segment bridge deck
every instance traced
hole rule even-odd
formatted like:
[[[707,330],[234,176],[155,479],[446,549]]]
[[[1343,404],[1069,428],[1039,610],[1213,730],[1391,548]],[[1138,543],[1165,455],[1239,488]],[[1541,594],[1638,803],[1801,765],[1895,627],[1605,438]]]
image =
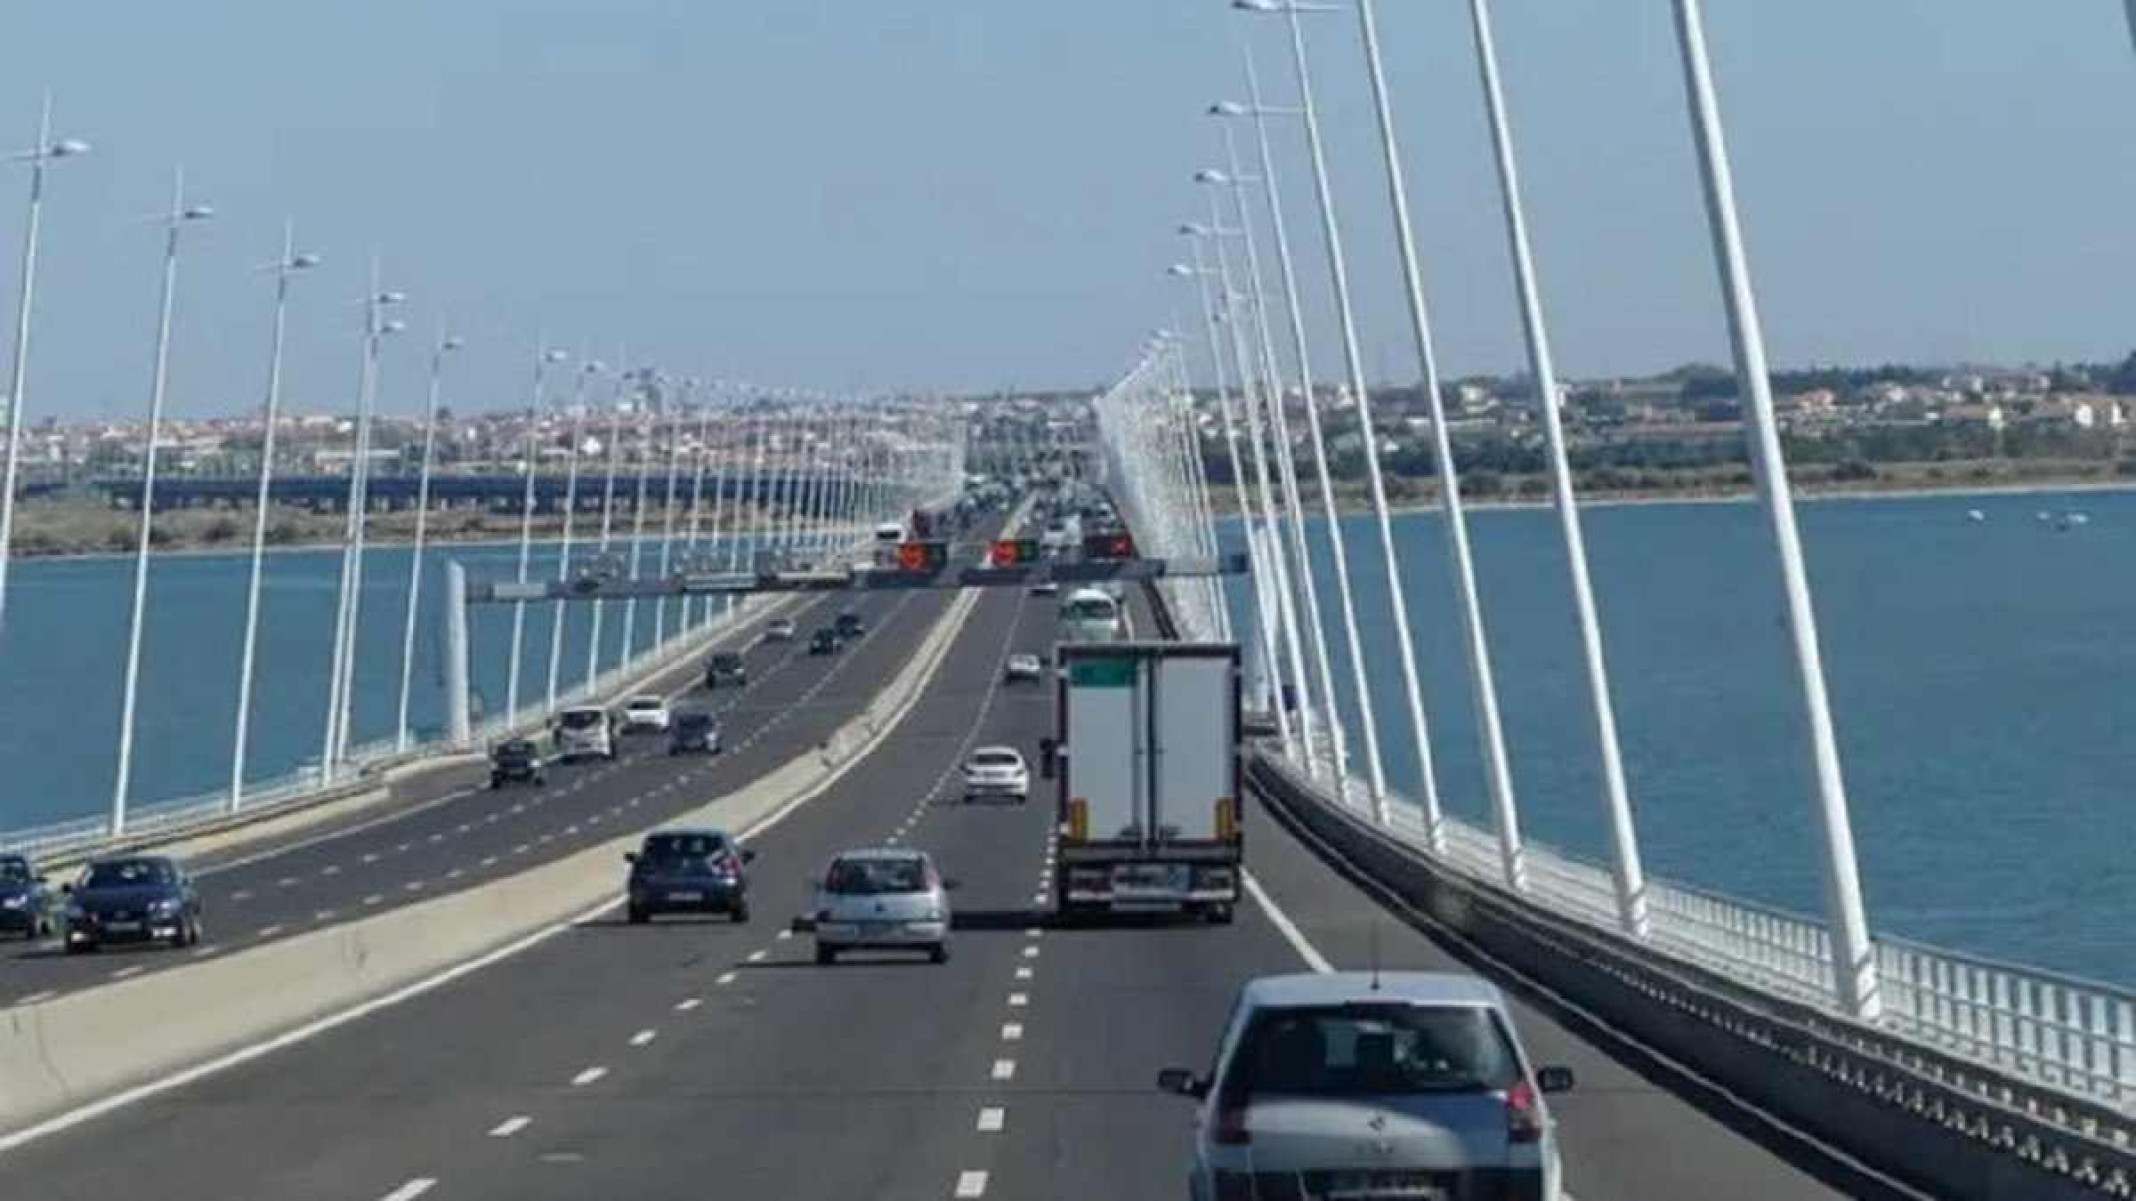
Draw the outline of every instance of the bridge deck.
[[[1231,928],[1173,926],[1072,930],[1049,929],[1035,901],[1047,862],[1048,806],[963,806],[944,788],[953,764],[978,740],[1034,744],[1050,713],[1046,689],[995,687],[1006,652],[1045,647],[1054,631],[1051,604],[1004,590],[986,596],[929,691],[895,738],[826,793],[755,838],[755,923],[686,922],[629,928],[614,913],[572,928],[524,953],[359,1022],[9,1153],[4,1174],[49,1197],[103,1197],[152,1175],[169,1201],[246,1196],[384,1197],[416,1180],[436,1180],[436,1197],[950,1197],[962,1181],[985,1197],[1177,1197],[1183,1190],[1191,1108],[1150,1088],[1158,1066],[1205,1064],[1234,989],[1249,975],[1301,968],[1300,940],[1341,967],[1363,965],[1374,925],[1388,966],[1446,966],[1446,953],[1390,918],[1265,816],[1250,818],[1249,863],[1273,906],[1247,905]],[[1583,1201],[1684,1197],[1791,1198],[1843,1195],[1792,1160],[1814,1159],[1781,1137],[1777,1151],[1710,1116],[1627,1068],[1547,1014],[1523,1004],[1516,1017],[1541,1058],[1574,1066],[1583,1086],[1560,1104],[1570,1189]],[[840,848],[895,836],[928,849],[964,881],[953,962],[812,963],[808,938],[777,933],[805,901],[805,879]],[[670,778],[665,759],[632,765],[586,789],[602,807],[655,791]]]

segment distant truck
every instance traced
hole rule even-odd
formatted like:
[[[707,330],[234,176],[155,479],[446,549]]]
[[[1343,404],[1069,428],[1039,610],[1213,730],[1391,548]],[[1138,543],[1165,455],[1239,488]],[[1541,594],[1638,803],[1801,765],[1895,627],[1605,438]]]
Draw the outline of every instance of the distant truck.
[[[1239,650],[1235,643],[1108,642],[1058,645],[1056,732],[1041,748],[1041,771],[1056,780],[1060,840],[1055,897],[1062,916],[1107,912],[1183,912],[1222,922],[1231,921],[1241,884]]]

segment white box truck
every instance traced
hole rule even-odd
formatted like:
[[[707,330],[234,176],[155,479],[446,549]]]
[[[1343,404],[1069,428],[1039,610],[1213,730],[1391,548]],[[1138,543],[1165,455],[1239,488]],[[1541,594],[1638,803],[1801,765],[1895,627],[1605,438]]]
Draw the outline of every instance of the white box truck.
[[[1056,898],[1062,916],[1104,912],[1183,912],[1229,922],[1239,897],[1242,844],[1239,803],[1239,649],[1234,643],[1114,642],[1058,645],[1056,733],[1042,748],[1042,771],[1056,778],[1059,833]]]

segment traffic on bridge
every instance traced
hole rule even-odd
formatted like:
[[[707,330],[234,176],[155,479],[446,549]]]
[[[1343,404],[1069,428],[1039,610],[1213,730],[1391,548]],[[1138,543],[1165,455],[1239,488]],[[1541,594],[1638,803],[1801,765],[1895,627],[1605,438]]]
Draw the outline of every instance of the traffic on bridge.
[[[205,331],[178,316],[220,211],[182,170],[156,216],[160,270],[145,422],[105,422],[87,464],[49,413],[94,407],[89,340],[54,321],[67,371],[30,368],[40,271],[93,242],[63,207],[140,167],[141,148],[60,137],[49,94],[31,145],[3,161],[27,173],[0,522],[0,1196],[34,1198],[1149,1198],[1201,1201],[1589,1201],[2136,1197],[2136,983],[1918,939],[1849,791],[1848,695],[1835,686],[1788,456],[1814,444],[1778,401],[1715,74],[1756,66],[1709,29],[1701,0],[1670,0],[1671,68],[1692,132],[1669,149],[1696,187],[1731,358],[1726,437],[1742,444],[1756,578],[1713,583],[1777,648],[1760,710],[1802,768],[1752,837],[1711,837],[1688,870],[1641,791],[1672,764],[1627,702],[1622,611],[1574,464],[1611,435],[1557,369],[1535,237],[1508,102],[1511,80],[1551,96],[1514,44],[1550,31],[1522,13],[1502,64],[1490,0],[1459,5],[1479,89],[1478,178],[1502,245],[1541,503],[1526,530],[1552,568],[1539,593],[1494,562],[1464,388],[1440,352],[1475,316],[1430,305],[1423,268],[1449,212],[1403,161],[1407,89],[1448,100],[1377,0],[1243,0],[1131,14],[1141,48],[1086,62],[1080,33],[970,2],[905,14],[742,17],[483,0],[484,18],[394,4],[411,88],[437,86],[434,111],[348,92],[338,64],[286,112],[246,100],[217,119],[290,140],[387,103],[378,126],[478,135],[477,162],[568,119],[547,91],[599,79],[630,91],[584,102],[719,149],[716,178],[611,120],[618,153],[462,172],[433,145],[388,150],[452,180],[419,209],[460,243],[326,201],[337,234],[362,215],[425,251],[358,254],[328,337],[289,322],[327,262],[279,224],[279,252],[243,278],[270,299],[260,402],[209,420]],[[1022,92],[1150,72],[1175,83],[1213,35],[1224,75],[1192,80],[1211,158],[1153,155],[1189,210],[1144,212],[1132,187],[1024,179],[1024,206],[1085,186],[1061,222],[1144,221],[1179,242],[1091,240],[1141,284],[1104,300],[1095,388],[777,387],[725,377],[761,362],[824,378],[917,353],[996,371],[989,307],[1051,315],[1014,363],[1083,338],[1054,305],[918,259],[877,292],[869,255],[919,236],[999,238],[994,197],[924,180],[977,153],[947,129],[1018,105],[1074,171],[1111,180],[1149,148],[1146,113],[1088,93],[1067,114]],[[1550,687],[1590,755],[1569,803],[1513,713],[1531,608],[1566,627]],[[677,65],[716,39],[728,71],[807,62],[844,121]],[[1,80],[48,68],[116,91],[82,112],[139,132],[151,82],[0,49]],[[395,354],[430,287],[472,298],[483,261],[502,272],[489,317],[437,312],[422,355]],[[1801,854],[1814,903],[1715,885],[1746,859]],[[253,56],[304,30],[383,54],[378,33],[302,11],[247,31]],[[50,531],[90,509],[128,524],[108,560],[68,559]],[[356,352],[354,398],[314,413],[316,341]],[[882,70],[887,113],[935,111],[936,132],[892,137],[858,99]],[[520,201],[542,215],[547,279],[488,243],[527,235]],[[197,509],[232,514],[231,550],[173,544]],[[913,324],[908,305],[971,289],[963,328]],[[56,40],[79,16],[0,16]],[[485,366],[502,324],[533,340]],[[758,262],[784,221],[814,231]],[[70,274],[54,304],[80,307],[90,275]],[[1799,132],[1760,107],[1758,138]]]

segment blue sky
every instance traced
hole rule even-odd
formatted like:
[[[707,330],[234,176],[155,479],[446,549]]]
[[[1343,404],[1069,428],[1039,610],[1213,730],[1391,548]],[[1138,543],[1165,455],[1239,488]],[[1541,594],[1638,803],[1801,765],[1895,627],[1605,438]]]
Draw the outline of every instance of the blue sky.
[[[471,340],[452,392],[468,408],[522,403],[535,338],[681,372],[840,389],[1095,385],[1118,371],[1147,329],[1186,316],[1187,294],[1160,269],[1183,254],[1171,227],[1205,204],[1187,176],[1217,154],[1207,103],[1239,92],[1238,43],[1249,39],[1276,99],[1292,86],[1275,24],[1229,13],[1221,0],[945,0],[905,6],[845,0],[375,0],[361,5],[271,0],[12,4],[0,19],[0,141],[28,143],[42,87],[57,92],[60,130],[98,146],[52,179],[30,403],[33,415],[134,415],[146,403],[157,237],[128,220],[161,204],[176,162],[221,216],[188,239],[171,411],[203,415],[257,402],[267,350],[267,285],[247,268],[271,256],[285,214],[329,265],[303,284],[292,327],[291,401],[300,410],[345,407],[355,387],[354,300],[374,246],[422,339],[443,313]],[[2136,264],[2136,67],[2119,0],[1709,0],[1711,29],[1761,298],[1776,362],[2117,357],[2136,344],[2119,284]],[[1568,375],[1637,372],[1726,355],[1665,0],[1499,0],[1498,24],[1553,326]],[[1520,358],[1464,6],[1459,0],[1382,0],[1382,22],[1445,364],[1450,374],[1516,368]],[[1310,29],[1373,377],[1412,379],[1353,21],[1323,17]],[[1288,133],[1278,149],[1324,369],[1336,364],[1299,139]],[[19,168],[0,178],[0,244],[10,311],[23,188]],[[385,404],[415,405],[420,355],[411,341],[389,362]]]

